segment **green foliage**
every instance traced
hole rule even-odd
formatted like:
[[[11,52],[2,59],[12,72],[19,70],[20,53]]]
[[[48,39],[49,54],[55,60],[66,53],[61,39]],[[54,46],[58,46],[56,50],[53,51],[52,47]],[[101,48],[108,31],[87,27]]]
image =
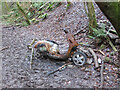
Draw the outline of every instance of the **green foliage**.
[[[97,39],[98,41],[102,41],[103,40],[108,42],[114,51],[117,51],[116,47],[114,46],[110,39],[107,35],[108,35],[109,31],[107,33],[105,30],[105,25],[106,24],[102,23],[100,28],[97,28],[97,29],[90,26],[90,27],[93,31],[93,34],[90,36],[89,37],[93,39]]]
[[[32,2],[32,6],[37,9],[40,9],[38,8],[44,4],[44,2]]]
[[[21,12],[25,19],[28,25],[30,25],[31,24],[28,17],[25,12],[20,5],[18,1],[17,3],[16,3],[19,11]],[[17,15],[18,17],[18,12]]]
[[[0,19],[2,19],[2,22],[7,25],[15,25],[19,26],[19,25],[23,26],[30,25],[32,23],[36,24],[37,22],[38,24],[40,18],[41,19],[43,20],[47,18],[48,16],[48,14],[47,13],[52,10],[59,6],[62,3],[58,2],[54,2],[54,3],[49,2],[49,3],[45,5],[46,2],[16,2],[18,3],[14,2],[10,2],[12,3],[6,2],[8,3],[2,3],[2,8],[3,12],[4,12],[2,16],[0,16]],[[40,8],[43,7],[42,9]]]
[[[116,30],[117,33],[120,39],[120,2],[96,2],[99,7],[104,14],[107,18],[108,20],[109,18],[109,20]]]
[[[44,11],[38,11],[39,16],[40,15],[44,14]]]
[[[105,61],[108,62],[112,61],[113,60],[108,57],[105,57]]]
[[[30,22],[35,22],[37,20],[34,18],[30,20],[32,21]]]
[[[6,25],[15,25],[19,26],[19,25],[26,26],[27,23],[26,22],[25,15],[24,17],[25,13],[24,11],[26,10],[24,10],[25,8],[22,9],[20,5],[18,5],[15,3],[8,3],[8,4],[10,8],[10,9],[7,13],[9,14],[5,14],[1,16],[3,17],[1,18],[3,23]],[[4,13],[4,8],[3,10]],[[5,7],[1,7],[3,8]],[[23,14],[24,14],[24,15],[23,16]],[[23,22],[25,23],[22,23]],[[25,25],[23,25],[23,24],[24,24]]]
[[[72,3],[68,0],[67,1],[67,5],[66,10],[68,10],[70,8],[71,4]]]
[[[55,5],[55,7],[57,7],[61,5],[61,2],[56,2]]]
[[[43,20],[47,18],[48,16],[48,14],[46,13],[38,17],[39,18]]]
[[[100,49],[104,49],[105,47],[105,45],[103,43],[100,47]]]
[[[107,33],[105,31],[105,24],[102,24],[101,28],[97,29],[90,26],[90,27],[93,31],[93,35],[89,36],[89,37],[94,39],[97,38],[106,38],[107,37]]]
[[[51,11],[53,7],[54,3],[49,3],[46,9],[47,10]]]

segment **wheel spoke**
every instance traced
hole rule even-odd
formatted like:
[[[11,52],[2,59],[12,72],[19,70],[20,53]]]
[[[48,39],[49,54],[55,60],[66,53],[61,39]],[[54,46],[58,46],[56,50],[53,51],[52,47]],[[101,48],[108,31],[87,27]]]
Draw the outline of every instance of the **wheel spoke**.
[[[77,64],[81,63],[79,62],[81,61],[77,60]]]
[[[78,61],[81,63],[84,61],[80,60]]]
[[[84,57],[82,55],[79,59],[82,60],[80,59],[84,59]]]
[[[77,55],[77,58],[79,58],[79,55]]]

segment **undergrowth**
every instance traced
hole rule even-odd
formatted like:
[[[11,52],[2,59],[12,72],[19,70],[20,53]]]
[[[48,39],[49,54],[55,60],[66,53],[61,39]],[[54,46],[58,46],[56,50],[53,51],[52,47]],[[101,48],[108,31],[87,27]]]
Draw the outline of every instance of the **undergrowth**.
[[[44,20],[45,19],[49,16],[48,13],[48,12],[53,10],[60,5],[62,4],[59,2],[47,2],[49,3],[45,2],[12,2],[8,3],[10,2],[5,3],[7,2],[2,2],[3,15],[1,17],[0,15],[0,19],[1,19],[3,24],[8,25],[24,26],[25,26],[29,25],[33,23],[34,24],[38,23],[40,20]]]

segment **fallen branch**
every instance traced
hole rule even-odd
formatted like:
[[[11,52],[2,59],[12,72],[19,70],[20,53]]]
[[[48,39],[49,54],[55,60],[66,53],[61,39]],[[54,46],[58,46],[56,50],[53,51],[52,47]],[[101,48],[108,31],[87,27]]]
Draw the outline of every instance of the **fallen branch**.
[[[72,64],[72,62],[68,62],[70,63],[67,63],[63,65],[57,69],[53,71],[48,73],[48,76],[55,73],[56,72],[61,70],[66,66],[70,64]]]
[[[3,47],[5,48],[0,49],[0,51],[10,48],[8,47]]]
[[[110,45],[115,52],[117,51],[116,47],[114,46],[109,37],[107,39]]]
[[[103,88],[103,84],[104,80],[103,74],[104,64],[104,60],[102,61],[101,72],[100,70],[101,76],[101,88]]]
[[[95,64],[95,67],[98,68],[99,66],[96,54],[95,53],[92,48],[88,48],[88,49],[91,53],[93,56]]]

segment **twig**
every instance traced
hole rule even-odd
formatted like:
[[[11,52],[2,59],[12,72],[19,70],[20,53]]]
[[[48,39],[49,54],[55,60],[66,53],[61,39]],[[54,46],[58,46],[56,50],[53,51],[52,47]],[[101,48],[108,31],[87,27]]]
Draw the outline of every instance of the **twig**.
[[[100,50],[98,50],[101,54],[105,56],[104,52]]]
[[[88,49],[91,53],[93,56],[95,64],[95,67],[98,68],[99,66],[96,54],[95,53],[92,48],[88,48]]]
[[[100,52],[101,54],[105,56],[104,52],[103,51],[94,49],[94,51]]]
[[[82,30],[76,31],[78,32],[74,34],[74,36],[78,35],[80,33],[85,29],[89,26],[84,27]]]
[[[0,49],[0,51],[10,48],[8,47],[3,47],[5,48]]]
[[[100,70],[101,76],[101,88],[103,88],[103,84],[104,80],[103,74],[104,64],[104,60],[102,61],[101,72]]]
[[[34,53],[34,49],[33,47],[31,51],[30,62],[30,70],[32,68],[33,60]]]
[[[37,42],[37,39],[33,39],[31,43],[32,44],[27,45],[27,47],[30,51],[31,50],[30,63],[30,70],[32,67],[31,66],[33,63],[34,52],[34,48],[32,46],[35,42],[36,40]]]
[[[48,76],[55,73],[55,72],[59,71],[66,66],[70,64],[72,64],[72,62],[68,62],[70,63],[67,63],[63,65],[57,69],[53,71],[48,73]]]
[[[107,39],[110,45],[115,52],[117,51],[116,47],[114,46],[109,37]]]
[[[39,11],[43,8],[49,3],[51,2],[49,1],[48,1],[43,5],[42,5],[38,11]]]
[[[86,47],[93,47],[93,45],[81,43],[78,44]]]
[[[36,43],[34,42],[38,40],[37,39],[33,39],[31,43],[32,44],[27,45],[28,49],[31,49],[33,44]]]

